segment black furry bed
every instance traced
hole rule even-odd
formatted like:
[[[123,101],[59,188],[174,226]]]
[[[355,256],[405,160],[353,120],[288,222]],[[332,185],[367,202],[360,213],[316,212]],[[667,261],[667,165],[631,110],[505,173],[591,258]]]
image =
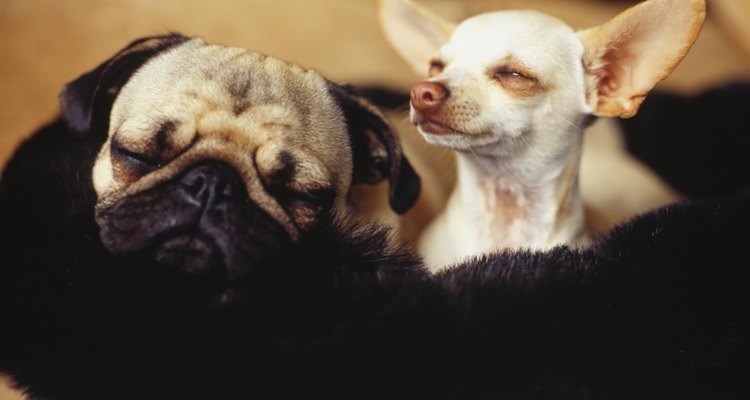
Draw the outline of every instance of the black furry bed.
[[[672,186],[687,196],[700,197],[709,195],[742,193],[750,195],[750,96],[750,82],[738,81],[711,88],[690,97],[668,92],[655,92],[650,95],[634,118],[619,120],[629,151],[656,172]]]
[[[233,286],[230,301],[217,301],[215,284],[189,277],[144,258],[111,256],[102,248],[93,219],[94,196],[90,183],[91,166],[101,137],[72,138],[59,120],[44,128],[22,146],[3,173],[0,191],[0,370],[36,399],[188,399],[320,398],[333,399],[750,399],[750,266],[746,250],[750,240],[750,202],[745,198],[724,198],[671,206],[632,220],[581,251],[561,247],[548,252],[499,254],[477,259],[433,277],[425,272],[418,257],[406,249],[388,245],[388,229],[361,225],[334,217],[324,219],[285,254]]]

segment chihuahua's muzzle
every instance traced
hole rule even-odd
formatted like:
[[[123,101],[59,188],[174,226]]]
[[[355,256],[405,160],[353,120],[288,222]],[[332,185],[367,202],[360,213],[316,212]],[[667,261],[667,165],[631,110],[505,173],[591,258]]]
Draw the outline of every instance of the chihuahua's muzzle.
[[[191,275],[223,281],[230,281],[243,276],[252,271],[254,266],[265,265],[278,256],[291,240],[283,227],[258,206],[251,201],[240,178],[232,168],[217,162],[198,164],[187,170],[178,178],[133,196],[126,197],[97,214],[101,240],[110,252],[121,254],[146,253],[159,262],[176,268]]]
[[[455,132],[450,126],[451,122],[446,119],[442,112],[443,105],[449,97],[450,93],[446,86],[437,82],[424,81],[414,85],[411,90],[412,122],[421,127],[423,131],[435,134],[447,134]]]

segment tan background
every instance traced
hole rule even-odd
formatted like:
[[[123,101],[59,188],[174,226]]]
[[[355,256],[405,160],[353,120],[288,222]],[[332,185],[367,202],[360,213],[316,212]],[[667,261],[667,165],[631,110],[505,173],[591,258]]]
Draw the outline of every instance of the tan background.
[[[406,67],[383,39],[375,20],[375,0],[211,0],[141,0],[119,1],[91,0],[0,0],[0,163],[4,163],[18,141],[58,111],[56,95],[63,84],[98,64],[136,37],[175,30],[191,35],[203,36],[207,41],[248,48],[314,68],[334,80],[355,83],[387,83],[406,88],[417,79]],[[722,3],[750,9],[744,0],[708,0],[712,14],[693,51],[662,87],[693,91],[740,76],[750,77],[750,57],[741,53],[740,47],[720,25],[712,9]],[[540,9],[562,18],[576,27],[587,27],[603,22],[627,6],[628,1],[565,0],[422,0],[421,2],[445,15],[457,18],[484,11],[508,7]],[[750,24],[723,22],[723,26],[739,32]],[[725,12],[729,18],[736,17],[739,12]]]
[[[358,84],[384,84],[405,89],[417,80],[383,39],[376,21],[374,0],[158,0],[107,1],[103,0],[0,0],[0,165],[4,164],[19,141],[44,122],[53,119],[58,109],[57,94],[63,84],[95,66],[136,37],[175,30],[191,35],[203,36],[206,41],[247,48],[316,69],[333,80]],[[714,85],[738,79],[750,79],[750,0],[709,0],[709,19],[695,47],[675,72],[660,88],[694,93]],[[626,157],[617,165],[611,152],[621,151],[617,137],[589,135],[596,144],[586,157],[583,174],[598,182],[619,182],[619,187],[591,184],[584,188],[584,199],[591,198],[601,211],[614,213],[607,223],[625,218],[637,210],[653,206],[669,198],[669,190],[651,179],[651,184],[640,184],[643,174],[637,173],[627,179]],[[534,8],[556,15],[579,29],[604,22],[634,2],[605,0],[420,0],[422,4],[456,20],[479,12],[504,8]],[[427,153],[423,166],[433,162],[450,164],[451,154],[421,144],[413,141],[411,151]],[[424,185],[443,194],[445,185],[450,185],[450,170],[439,170],[428,178]],[[0,390],[0,399],[9,399],[11,395]],[[400,127],[410,136],[409,125],[402,123]],[[641,193],[630,197],[622,194],[635,192]],[[638,204],[626,204],[625,198]]]

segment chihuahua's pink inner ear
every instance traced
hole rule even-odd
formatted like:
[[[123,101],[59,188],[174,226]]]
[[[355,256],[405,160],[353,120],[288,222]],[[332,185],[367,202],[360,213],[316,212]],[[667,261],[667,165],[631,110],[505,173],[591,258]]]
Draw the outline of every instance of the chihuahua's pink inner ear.
[[[446,21],[409,0],[378,0],[378,11],[381,28],[389,42],[417,74],[421,76],[426,76],[429,68],[429,63],[440,47],[446,43],[455,28],[455,24]]]
[[[586,50],[584,58],[587,80],[587,98],[595,115],[609,117],[633,117],[650,90],[659,82],[667,77],[685,56],[697,38],[705,18],[705,0],[649,0],[627,10],[604,25],[578,32]]]

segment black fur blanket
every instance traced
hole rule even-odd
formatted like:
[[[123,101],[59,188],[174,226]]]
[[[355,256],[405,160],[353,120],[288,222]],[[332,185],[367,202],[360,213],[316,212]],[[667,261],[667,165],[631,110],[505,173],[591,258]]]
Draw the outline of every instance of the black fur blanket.
[[[259,270],[234,287],[229,298],[216,299],[212,285],[136,257],[114,257],[102,249],[94,220],[90,170],[98,144],[94,138],[73,139],[57,121],[35,135],[16,154],[3,173],[0,193],[0,369],[36,399],[249,399],[253,398],[438,399],[672,399],[683,398],[748,399],[750,394],[750,268],[745,248],[750,242],[750,201],[743,198],[709,200],[667,207],[619,227],[583,251],[562,247],[546,252],[499,253],[474,260],[436,276],[427,274],[415,254],[389,244],[389,230],[334,218],[322,221],[281,259]]]
[[[750,195],[750,94],[750,82],[731,82],[689,97],[667,92],[651,93],[634,118],[620,120],[629,151],[659,174],[672,186],[687,196],[694,197],[741,193]]]

